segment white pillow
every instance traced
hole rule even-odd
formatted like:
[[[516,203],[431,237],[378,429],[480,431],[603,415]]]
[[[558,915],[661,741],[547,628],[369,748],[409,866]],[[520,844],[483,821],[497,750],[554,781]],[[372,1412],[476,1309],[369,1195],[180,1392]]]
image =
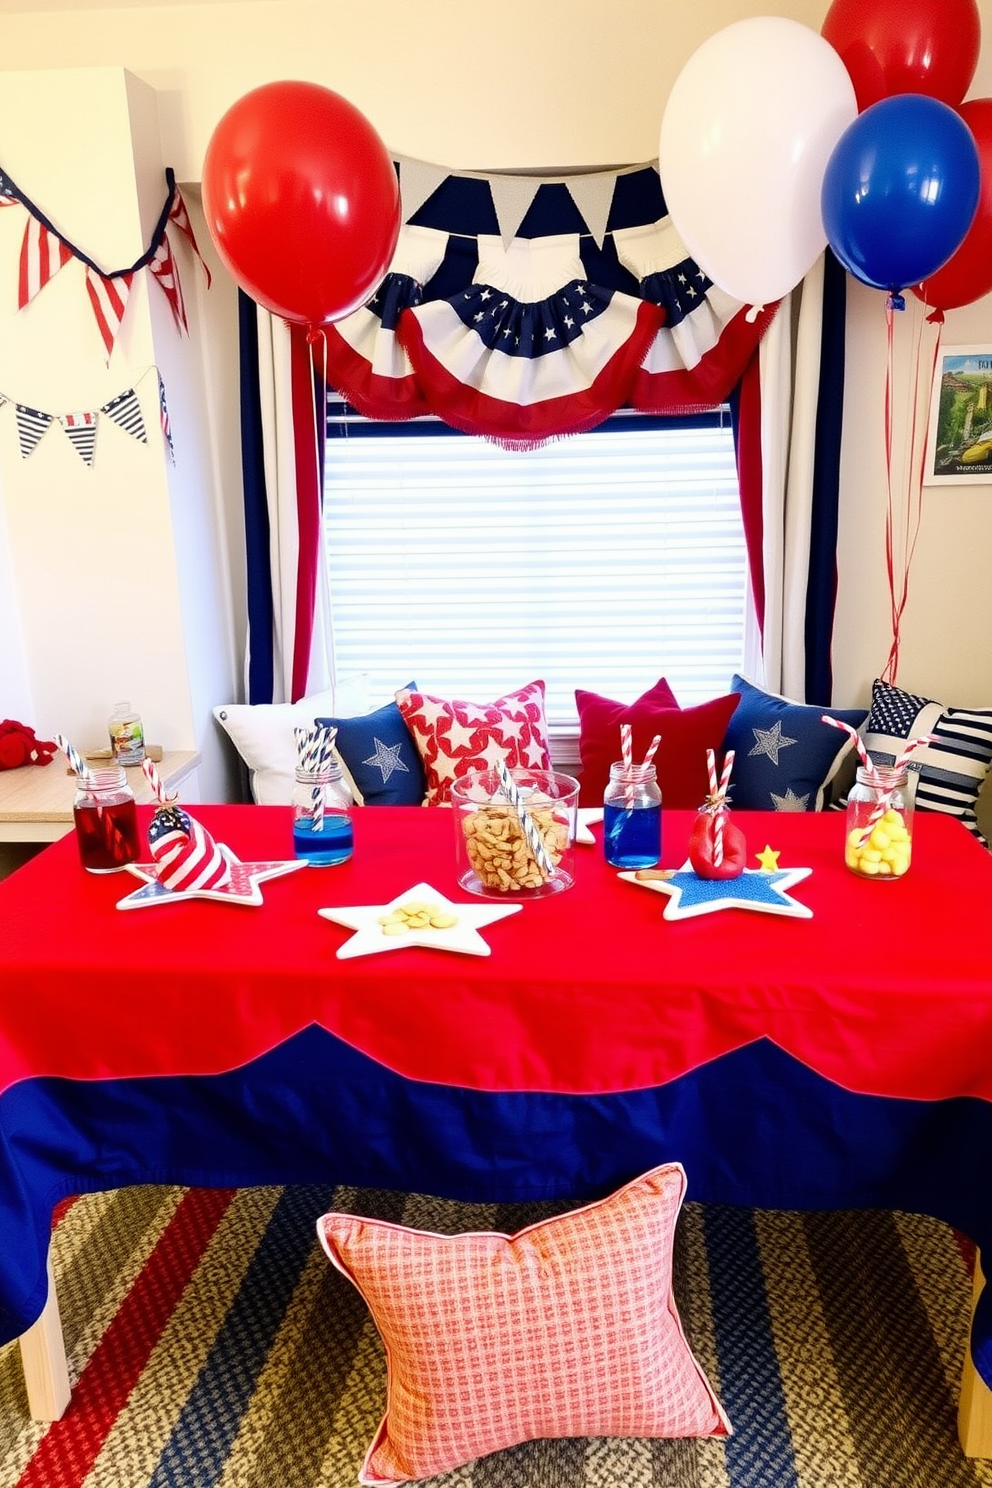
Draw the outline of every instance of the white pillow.
[[[354,716],[368,713],[367,676],[363,674],[338,683],[336,687],[308,696],[294,704],[218,705],[213,710],[214,716],[228,734],[248,769],[253,800],[260,805],[285,805],[291,802],[297,754],[294,727],[312,727],[316,716]]]

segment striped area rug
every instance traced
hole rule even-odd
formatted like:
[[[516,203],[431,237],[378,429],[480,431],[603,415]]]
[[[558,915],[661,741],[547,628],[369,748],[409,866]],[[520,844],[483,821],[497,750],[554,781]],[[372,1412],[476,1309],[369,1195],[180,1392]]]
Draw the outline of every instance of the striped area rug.
[[[303,1187],[218,1191],[149,1186],[68,1201],[58,1213],[53,1254],[74,1394],[64,1420],[46,1426],[29,1420],[16,1344],[0,1350],[0,1488],[342,1488],[353,1483],[384,1404],[385,1363],[377,1335],[355,1290],[331,1268],[315,1240],[314,1219],[332,1206],[442,1232],[481,1228],[511,1231],[569,1205],[471,1205],[376,1191]],[[574,1439],[524,1444],[431,1480],[435,1488],[992,1488],[992,1463],[965,1460],[956,1438],[956,1401],[970,1299],[968,1246],[936,1220],[890,1213],[811,1215],[749,1211],[688,1203],[679,1222],[675,1285],[686,1333],[736,1427],[729,1442]]]

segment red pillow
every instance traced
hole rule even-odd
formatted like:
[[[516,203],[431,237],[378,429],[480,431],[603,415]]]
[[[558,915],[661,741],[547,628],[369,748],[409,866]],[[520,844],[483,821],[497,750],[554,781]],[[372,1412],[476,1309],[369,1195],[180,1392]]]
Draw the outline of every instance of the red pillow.
[[[632,723],[634,761],[643,759],[656,733],[662,737],[655,760],[663,807],[695,810],[705,799],[708,789],[706,750],[711,747],[719,754],[729,721],[741,696],[734,692],[684,710],[658,701],[654,688],[628,706],[587,691],[575,690],[580,725],[579,746],[581,768],[579,806],[601,806],[612,763],[620,758],[620,723]]]

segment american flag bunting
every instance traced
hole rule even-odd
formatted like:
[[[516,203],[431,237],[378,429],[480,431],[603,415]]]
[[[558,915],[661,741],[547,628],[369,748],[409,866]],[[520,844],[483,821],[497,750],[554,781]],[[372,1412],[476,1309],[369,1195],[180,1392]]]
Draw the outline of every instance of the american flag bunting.
[[[47,227],[33,216],[29,216],[22,240],[19,264],[18,293],[18,309],[23,309],[35,296],[73,256],[71,248]]]
[[[209,268],[203,259],[199,249],[185,203],[179,190],[176,188],[174,201],[170,212],[169,219],[182,233],[186,238],[203,269],[207,287],[211,285],[211,276]]]
[[[88,466],[93,466],[97,428],[97,413],[90,411],[81,411],[59,415],[59,422],[74,448]]]
[[[161,430],[168,446],[171,463],[175,465],[175,453],[171,430],[171,423],[167,406],[164,383],[160,373],[158,381]]]
[[[128,272],[106,277],[87,265],[86,274],[86,286],[105,350],[105,360],[109,362],[126,308],[134,273]]]
[[[26,459],[36,447],[53,421],[53,416],[47,413],[29,406],[18,403],[16,407],[16,418],[20,451],[22,458]]]
[[[127,433],[141,442],[147,443],[147,435],[141,408],[134,387],[126,389],[100,408],[99,412],[107,416]]]
[[[149,269],[165,293],[171,307],[177,327],[188,333],[188,326],[184,300],[178,269],[167,234],[164,234],[149,264]]]

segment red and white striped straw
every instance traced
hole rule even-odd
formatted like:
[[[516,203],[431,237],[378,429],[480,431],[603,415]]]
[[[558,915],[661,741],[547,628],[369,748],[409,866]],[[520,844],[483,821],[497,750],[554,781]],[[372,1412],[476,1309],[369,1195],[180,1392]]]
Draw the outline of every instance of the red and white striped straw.
[[[858,847],[863,846],[868,840],[874,828],[889,808],[895,788],[893,788],[882,793],[872,810],[858,840]],[[890,768],[897,773],[905,770],[907,762],[917,748],[932,741],[936,736],[931,734],[926,734],[908,742]],[[871,762],[868,768],[874,773],[877,781],[877,767]]]
[[[633,758],[632,725],[626,721],[620,724],[621,753],[625,782],[625,808],[628,812],[633,810],[634,802],[634,787],[632,778]]]
[[[717,787],[717,829],[714,834],[714,844],[712,844],[712,859],[719,869],[723,861],[723,819],[726,814],[724,809],[727,799],[727,789],[730,785],[730,772],[733,768],[733,751],[730,747],[723,759],[723,768],[720,772],[720,783]]]
[[[821,718],[822,722],[848,733],[852,739],[862,765],[867,770],[873,772],[875,767],[864,742],[858,731],[845,721],[833,717],[825,713]]]
[[[909,741],[895,761],[893,768],[900,771],[905,768],[909,759],[917,748],[934,741],[936,735],[929,733]]]
[[[709,791],[709,796],[711,800],[715,799],[718,787],[717,782],[715,759],[715,751],[711,748],[707,748],[706,753]]]
[[[141,763],[142,772],[157,801],[164,806],[174,804],[178,799],[178,791],[169,792],[165,786],[153,761],[146,756]]]
[[[647,769],[653,762],[662,739],[662,735],[655,735],[652,740],[646,753],[643,761],[642,768]]]
[[[725,800],[729,786],[735,755],[734,750],[729,750],[724,759],[718,791],[718,795],[722,805]]]

